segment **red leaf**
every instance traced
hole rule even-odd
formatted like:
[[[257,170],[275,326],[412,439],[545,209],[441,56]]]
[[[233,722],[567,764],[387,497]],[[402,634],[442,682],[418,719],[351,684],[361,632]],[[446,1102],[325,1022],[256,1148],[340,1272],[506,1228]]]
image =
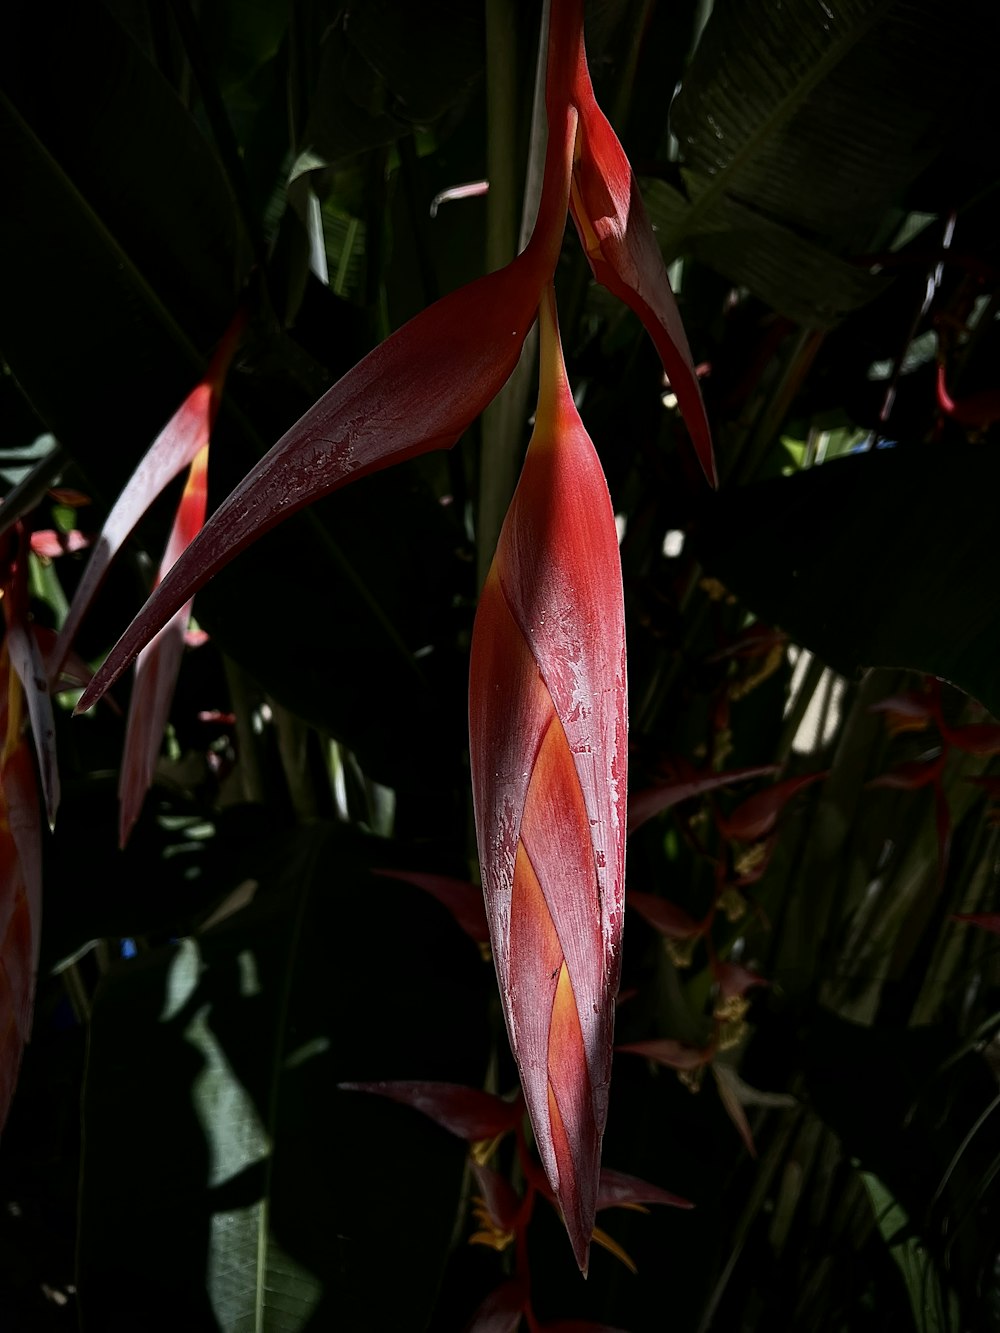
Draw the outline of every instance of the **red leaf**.
[[[930,760],[918,760],[904,762],[871,780],[867,785],[871,788],[879,788],[903,790],[917,790],[936,781],[942,773],[946,756],[942,754]]]
[[[211,361],[205,376],[188,396],[149,448],[116,502],[107,518],[82,575],[58,640],[52,668],[58,670],[93,599],[100,587],[112,562],[147,510],[168,484],[193,462],[195,457],[208,441],[221,398],[225,376],[240,339],[246,318],[242,309],[233,319]]]
[[[691,1202],[636,1177],[602,1167],[598,1195],[598,1210],[637,1204],[660,1204],[687,1209],[695,1207]]]
[[[788,802],[800,791],[815,782],[824,779],[827,775],[826,770],[785,780],[751,797],[742,803],[727,817],[718,817],[718,828],[725,839],[745,842],[751,842],[764,837],[774,828],[778,817]]]
[[[954,729],[942,728],[942,735],[948,744],[976,757],[990,757],[1000,754],[1000,725],[984,723],[970,725]]]
[[[524,1109],[520,1099],[510,1102],[481,1090],[446,1083],[415,1081],[344,1082],[338,1085],[342,1090],[372,1093],[409,1106],[427,1116],[449,1132],[470,1142],[494,1138],[516,1127],[520,1122]]]
[[[787,643],[788,637],[785,632],[757,621],[740,632],[721,648],[706,657],[705,661],[711,663],[724,660],[731,657],[752,658],[765,655],[775,648]]]
[[[143,649],[138,657],[126,728],[125,742],[119,778],[119,846],[124,848],[152,782],[185,645],[185,634],[191,610],[189,600]],[[208,443],[194,457],[157,577],[158,583],[203,526],[207,504]]]
[[[60,788],[54,722],[47,667],[28,613],[26,536],[18,523],[14,559],[10,562],[8,576],[3,585],[3,603],[6,632],[4,643],[11,666],[22,688],[28,711],[34,745],[39,767],[39,777],[50,829],[54,826],[60,795]],[[20,721],[12,719],[8,725],[18,727]],[[11,735],[11,744],[17,738]]]
[[[701,1067],[711,1062],[716,1051],[713,1045],[702,1048],[694,1047],[674,1039],[654,1039],[617,1046],[618,1051],[640,1055],[678,1071],[690,1071]]]
[[[698,772],[682,761],[676,761],[677,772],[673,780],[631,794],[629,798],[628,831],[633,832],[652,817],[681,802],[713,790],[758,777],[769,776],[779,771],[775,765],[756,766],[723,772]]]
[[[444,905],[462,930],[476,943],[485,943],[490,938],[481,890],[467,881],[439,875],[386,869],[378,869],[373,872],[379,875],[411,883],[422,889]]]
[[[466,1328],[466,1333],[516,1333],[527,1304],[528,1295],[522,1278],[512,1278],[490,1293],[478,1308]]]
[[[481,598],[473,635],[470,678],[470,744],[476,825],[487,914],[504,1015],[543,1165],[561,1208],[579,1265],[585,1270],[596,1204],[601,1139],[607,1112],[614,1004],[619,982],[623,897],[627,744],[623,596],[614,516],[601,466],[573,404],[559,347],[552,290],[548,290],[541,317],[541,380],[535,431]]]
[[[509,1232],[514,1231],[523,1202],[507,1179],[491,1168],[474,1161],[471,1166],[479,1188],[479,1192],[490,1215],[498,1230]]]
[[[756,1158],[757,1154],[748,1119],[738,1094],[737,1085],[728,1066],[721,1064],[713,1064],[712,1071],[715,1078],[721,1100],[726,1111],[741,1137],[751,1157]]]
[[[741,997],[750,989],[756,986],[770,986],[770,981],[753,971],[733,962],[715,963],[714,976],[720,988],[720,997],[725,1000],[737,996]]]
[[[596,279],[632,308],[643,323],[657,348],[706,477],[713,486],[718,484],[710,430],[688,342],[669,282],[662,256],[628,160],[614,132],[595,100],[585,56],[581,49],[573,95],[580,116],[570,204],[572,216]]]
[[[630,890],[627,894],[626,903],[635,910],[656,930],[668,939],[681,940],[697,937],[704,933],[706,923],[697,921],[685,911],[670,901],[652,894]]]
[[[871,705],[867,711],[874,713],[883,712],[904,720],[925,722],[931,720],[936,715],[931,702],[927,695],[914,693],[906,693],[885,698]]]
[[[4,748],[0,789],[0,1130],[5,1122],[15,1088],[24,1044],[30,1036],[41,925],[41,831],[33,766],[27,744],[8,735]],[[8,725],[14,723],[8,712]]]
[[[1000,935],[1000,913],[963,913],[951,915],[950,920],[972,925],[992,933]]]

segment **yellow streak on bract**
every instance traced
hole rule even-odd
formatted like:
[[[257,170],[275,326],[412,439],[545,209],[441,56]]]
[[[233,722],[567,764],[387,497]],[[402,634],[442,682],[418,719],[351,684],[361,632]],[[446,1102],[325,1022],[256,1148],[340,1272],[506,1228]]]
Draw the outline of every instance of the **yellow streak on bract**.
[[[470,1156],[477,1165],[486,1166],[494,1155],[499,1144],[505,1135],[505,1131],[490,1139],[477,1140],[470,1145]]]
[[[575,170],[571,182],[571,198],[580,227],[583,233],[585,250],[590,257],[595,259],[601,256],[600,240],[593,228],[585,207]],[[579,158],[579,139],[577,157]]]
[[[501,1252],[509,1246],[515,1238],[515,1232],[502,1227],[490,1211],[485,1199],[480,1196],[472,1196],[472,1213],[476,1223],[481,1229],[473,1234],[469,1239],[469,1244],[481,1244]]]
[[[569,1141],[551,1082],[548,1083],[547,1093],[550,1128],[550,1133],[557,1162],[560,1172],[560,1186],[563,1182],[561,1178],[563,1167],[571,1170],[571,1159]]]
[[[582,1068],[585,1069],[582,1032],[573,987],[565,960],[561,967],[552,1008],[549,1039],[548,1066],[550,1074],[555,1066],[565,1066],[568,1058],[572,1075]]]
[[[621,1245],[605,1232],[599,1228],[595,1227],[592,1233],[592,1240],[619,1259],[634,1276],[638,1271],[637,1266]]]

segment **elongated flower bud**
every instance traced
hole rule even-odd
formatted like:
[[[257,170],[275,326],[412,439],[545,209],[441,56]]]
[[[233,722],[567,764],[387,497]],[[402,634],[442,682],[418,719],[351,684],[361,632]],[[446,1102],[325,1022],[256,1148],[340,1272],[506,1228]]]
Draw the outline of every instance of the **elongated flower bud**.
[[[611,1061],[614,999],[618,987],[623,906],[627,740],[625,646],[621,572],[613,512],[601,465],[576,410],[565,376],[551,286],[541,306],[541,383],[535,430],[479,606],[473,638],[470,691],[470,741],[476,823],[485,900],[505,1018],[542,1162],[559,1201],[578,1262],[585,1271],[595,1210]]]

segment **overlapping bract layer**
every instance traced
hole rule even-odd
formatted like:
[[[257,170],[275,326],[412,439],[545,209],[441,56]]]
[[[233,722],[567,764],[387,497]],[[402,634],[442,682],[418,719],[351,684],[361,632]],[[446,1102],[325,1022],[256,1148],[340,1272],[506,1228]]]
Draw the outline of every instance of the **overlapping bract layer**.
[[[614,517],[601,465],[577,413],[565,376],[550,289],[541,311],[542,382],[533,439],[480,602],[473,638],[470,686],[470,730],[474,803],[485,899],[505,1017],[542,1161],[561,1206],[580,1267],[585,1266],[596,1205],[601,1140],[607,1113],[614,1003],[618,985],[623,902],[627,744],[625,644],[621,578]]]

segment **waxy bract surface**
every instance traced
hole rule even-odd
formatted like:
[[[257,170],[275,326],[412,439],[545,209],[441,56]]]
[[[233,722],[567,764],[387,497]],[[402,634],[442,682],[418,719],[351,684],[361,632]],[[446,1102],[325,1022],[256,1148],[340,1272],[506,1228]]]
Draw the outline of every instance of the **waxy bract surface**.
[[[585,1269],[596,1204],[601,1139],[606,1119],[615,994],[618,988],[623,899],[627,746],[625,648],[621,577],[614,517],[601,464],[577,414],[565,377],[550,294],[541,317],[542,383],[534,435],[480,603],[473,638],[470,687],[470,741],[476,822],[485,900],[505,1017],[542,1161],[562,1209],[579,1264]]]

